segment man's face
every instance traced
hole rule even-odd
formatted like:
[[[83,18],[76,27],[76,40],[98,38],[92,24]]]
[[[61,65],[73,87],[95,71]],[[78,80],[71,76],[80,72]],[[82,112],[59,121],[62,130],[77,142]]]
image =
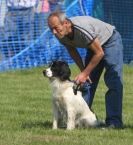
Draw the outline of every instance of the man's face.
[[[68,34],[68,25],[67,21],[61,22],[60,21],[58,17],[54,16],[50,18],[49,19],[48,23],[50,28],[54,35],[55,35],[60,38],[64,38],[63,37]]]

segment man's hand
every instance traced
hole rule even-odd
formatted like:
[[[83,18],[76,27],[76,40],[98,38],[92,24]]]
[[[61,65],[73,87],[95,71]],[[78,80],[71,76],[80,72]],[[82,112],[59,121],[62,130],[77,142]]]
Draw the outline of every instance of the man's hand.
[[[75,80],[77,84],[81,84],[87,82],[85,81],[89,81],[89,83],[93,83],[92,82],[88,74],[83,71],[84,72],[82,72],[78,75],[76,76]]]

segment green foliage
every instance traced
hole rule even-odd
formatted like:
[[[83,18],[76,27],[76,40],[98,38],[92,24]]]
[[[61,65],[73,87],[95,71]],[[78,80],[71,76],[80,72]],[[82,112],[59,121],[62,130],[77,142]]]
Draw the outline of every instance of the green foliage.
[[[124,66],[124,91],[123,112],[123,116],[125,127],[123,130],[103,129],[76,129],[72,131],[67,131],[63,129],[55,130],[51,130],[52,124],[52,111],[50,87],[48,81],[48,79],[43,76],[42,72],[43,68],[38,68],[27,70],[15,71],[3,73],[0,74],[0,145],[56,145],[60,144],[67,145],[102,145],[133,145],[132,138],[133,140],[133,108],[132,110],[133,102],[133,92],[132,88],[133,84],[133,68],[128,66]],[[98,87],[96,95],[94,100],[93,109],[96,113],[99,119],[105,119],[105,111],[104,94],[107,89],[104,84],[103,77],[101,77],[100,83]],[[72,75],[72,79],[78,74],[79,70],[73,65],[71,65]]]

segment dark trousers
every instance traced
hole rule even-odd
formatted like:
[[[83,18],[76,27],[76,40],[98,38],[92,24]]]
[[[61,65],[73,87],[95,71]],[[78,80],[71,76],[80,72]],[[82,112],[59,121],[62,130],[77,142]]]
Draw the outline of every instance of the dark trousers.
[[[115,30],[114,30],[113,34],[109,40],[102,46],[104,51],[104,57],[101,61],[92,72],[90,76],[91,79],[93,83],[92,84],[90,90],[89,105],[91,108],[95,92],[102,72],[105,67],[104,80],[106,85],[108,89],[105,95],[106,111],[106,124],[108,125],[113,124],[118,127],[121,126],[122,126],[122,107],[123,89],[122,75],[123,61],[123,47],[121,37],[119,33]],[[85,64],[87,65],[89,62],[93,54],[91,53],[93,52],[88,51],[86,58]]]

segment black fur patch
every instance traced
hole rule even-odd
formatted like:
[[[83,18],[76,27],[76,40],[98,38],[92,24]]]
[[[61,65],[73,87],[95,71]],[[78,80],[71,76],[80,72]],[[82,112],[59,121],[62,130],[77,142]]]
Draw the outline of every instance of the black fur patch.
[[[64,61],[53,61],[51,65],[50,66],[51,70],[53,74],[53,77],[58,77],[61,81],[70,80],[69,77],[70,79],[71,72],[68,64]]]

